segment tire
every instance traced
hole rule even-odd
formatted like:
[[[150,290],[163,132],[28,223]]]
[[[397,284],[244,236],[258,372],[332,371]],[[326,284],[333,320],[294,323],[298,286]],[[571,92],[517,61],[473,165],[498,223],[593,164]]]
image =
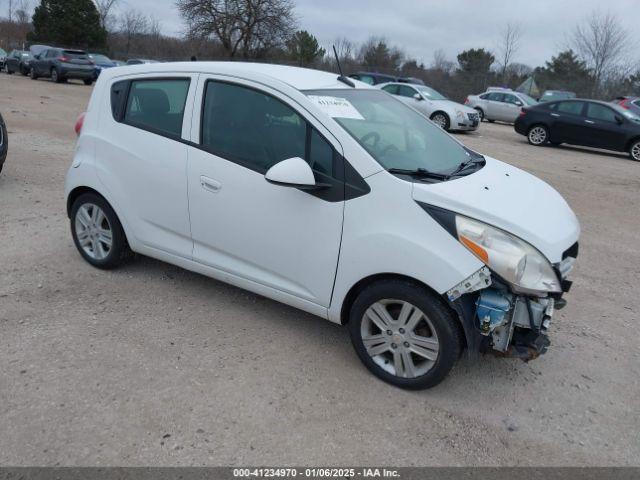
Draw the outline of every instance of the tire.
[[[60,74],[56,68],[53,68],[51,71],[51,80],[55,83],[62,83],[62,79],[60,75]]]
[[[13,75],[14,72],[12,71],[7,67],[7,74],[9,75]]]
[[[450,120],[447,114],[443,112],[435,112],[430,118],[436,125],[440,126],[443,130],[448,131],[450,127]]]
[[[543,125],[538,124],[533,126],[528,129],[527,136],[528,142],[532,145],[536,146],[540,146],[544,145],[548,142],[549,138],[549,133],[547,128]]]
[[[1,172],[7,155],[8,149],[8,136],[7,129],[1,114],[0,115],[0,172]]]
[[[480,118],[480,122],[484,121],[485,119],[484,110],[483,112],[482,108],[475,108],[475,109],[478,113]]]
[[[93,80],[89,79],[86,79],[83,81],[86,86],[91,86],[93,84]]]
[[[83,258],[89,263],[95,267],[106,270],[116,268],[131,256],[131,252],[129,248],[123,228],[117,216],[109,204],[99,195],[92,193],[87,193],[79,196],[75,201],[71,210],[71,231],[74,244]]]
[[[30,78],[33,80],[37,80],[38,78],[37,73],[36,75],[35,69],[32,68],[30,72]]]
[[[496,121],[492,119],[488,119],[486,120],[490,123],[494,123]]]
[[[562,145],[562,142],[558,142],[550,141],[549,142],[552,146],[557,147]]]
[[[31,69],[27,69],[23,66],[20,66],[20,73],[25,77],[30,75],[30,73]]]
[[[638,140],[633,141],[629,149],[629,154],[631,159],[635,161],[640,161],[640,139],[636,139]]]
[[[387,280],[375,283],[367,287],[358,295],[350,309],[348,327],[353,345],[359,357],[369,371],[384,381],[401,388],[415,390],[430,388],[440,383],[448,374],[459,357],[461,349],[459,326],[457,321],[440,299],[422,286],[403,280]],[[400,319],[401,313],[405,313],[406,322]],[[375,313],[382,311],[382,316]]]

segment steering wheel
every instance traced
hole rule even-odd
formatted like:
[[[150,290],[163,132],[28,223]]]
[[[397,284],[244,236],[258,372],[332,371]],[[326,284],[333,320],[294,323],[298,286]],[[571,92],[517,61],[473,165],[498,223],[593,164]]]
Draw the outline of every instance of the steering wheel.
[[[373,139],[373,147],[377,147],[381,137],[380,136],[377,132],[370,132],[360,139],[362,143],[367,143],[369,139],[370,140]]]

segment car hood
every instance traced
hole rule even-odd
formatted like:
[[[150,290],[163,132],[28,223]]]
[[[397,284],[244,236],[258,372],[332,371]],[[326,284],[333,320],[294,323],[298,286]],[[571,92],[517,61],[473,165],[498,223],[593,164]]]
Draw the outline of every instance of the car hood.
[[[511,233],[533,245],[553,263],[561,262],[563,253],[579,239],[580,227],[577,217],[560,194],[545,182],[517,168],[486,156],[486,165],[480,170],[470,175],[455,180],[434,184],[415,182],[413,192],[413,199],[419,202],[435,206],[482,221]]]
[[[449,100],[429,100],[433,105],[437,105],[439,108],[446,109],[455,114],[456,109],[465,113],[476,113],[475,110],[462,104]]]

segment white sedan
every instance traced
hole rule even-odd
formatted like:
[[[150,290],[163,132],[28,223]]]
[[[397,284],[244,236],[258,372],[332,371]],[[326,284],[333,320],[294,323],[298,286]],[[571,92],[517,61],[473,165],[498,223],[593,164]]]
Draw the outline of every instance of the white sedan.
[[[477,129],[481,119],[477,111],[471,108],[448,99],[435,90],[427,86],[393,82],[377,86],[386,92],[398,97],[402,101],[420,112],[446,131],[473,131]]]

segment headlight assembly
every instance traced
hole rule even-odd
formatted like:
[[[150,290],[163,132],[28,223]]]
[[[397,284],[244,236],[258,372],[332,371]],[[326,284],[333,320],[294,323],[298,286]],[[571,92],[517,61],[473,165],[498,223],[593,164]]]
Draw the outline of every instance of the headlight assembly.
[[[456,110],[456,114],[457,118],[465,119],[464,118],[464,113],[462,111]]]
[[[439,223],[464,246],[502,279],[512,285],[516,292],[533,294],[558,293],[562,291],[561,284],[550,262],[533,246],[521,239],[505,231],[482,222],[447,210],[421,203],[420,205]]]
[[[557,276],[550,263],[539,251],[529,244],[515,236],[504,231],[481,222],[464,216],[456,215],[456,228],[459,241],[493,271],[503,279],[519,289],[538,292],[562,292],[561,286]]]

